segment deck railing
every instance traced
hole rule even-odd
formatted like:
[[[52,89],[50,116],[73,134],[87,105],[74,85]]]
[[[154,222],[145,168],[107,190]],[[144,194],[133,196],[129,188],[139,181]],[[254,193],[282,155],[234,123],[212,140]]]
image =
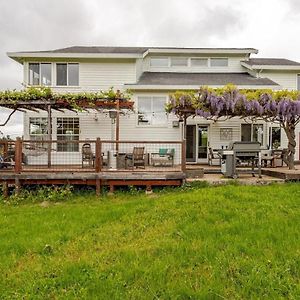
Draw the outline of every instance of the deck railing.
[[[164,172],[185,171],[185,144],[181,141],[120,141],[102,140],[98,138],[94,140],[54,140],[50,141],[42,140],[24,140],[18,139],[15,141],[0,141],[0,154],[4,161],[0,170],[11,170],[16,173],[40,171],[41,172],[116,172]]]

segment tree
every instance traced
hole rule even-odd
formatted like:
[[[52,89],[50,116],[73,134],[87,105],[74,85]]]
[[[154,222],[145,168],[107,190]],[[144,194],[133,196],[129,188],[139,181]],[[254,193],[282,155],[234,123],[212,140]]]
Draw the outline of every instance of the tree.
[[[193,116],[199,116],[208,119],[218,120],[220,118],[226,118],[239,117],[253,120],[264,120],[270,122],[278,122],[284,130],[288,139],[288,148],[285,162],[286,162],[290,170],[295,168],[294,158],[296,145],[295,132],[296,125],[300,122],[300,92],[283,90],[279,91],[265,90],[238,90],[234,85],[228,85],[223,88],[213,89],[202,86],[196,94],[192,91],[186,92],[176,92],[170,95],[170,100],[167,106],[166,111],[174,113],[185,122],[188,117]]]

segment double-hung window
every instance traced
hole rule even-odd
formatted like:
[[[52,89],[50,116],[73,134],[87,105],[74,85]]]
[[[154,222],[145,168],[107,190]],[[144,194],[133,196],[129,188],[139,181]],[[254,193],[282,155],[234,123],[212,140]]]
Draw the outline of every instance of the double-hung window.
[[[159,126],[163,126],[167,125],[167,114],[165,110],[166,101],[166,97],[162,96],[144,96],[142,97],[138,97],[138,125]]]
[[[79,140],[79,118],[67,117],[65,118],[57,118],[57,141],[58,139],[57,147],[57,151],[60,152],[78,152],[79,150],[79,143],[75,142]],[[69,142],[69,143],[66,141],[76,141],[74,142]],[[63,141],[64,142],[59,142],[59,141]]]
[[[59,86],[78,86],[79,84],[79,64],[77,63],[57,63],[56,66],[56,85]]]
[[[47,138],[48,130],[48,125],[47,118],[39,117],[33,117],[29,118],[29,130],[30,140],[44,140]]]
[[[52,82],[52,73],[51,71],[52,67],[51,63],[29,63],[29,85],[39,85],[50,86]]]

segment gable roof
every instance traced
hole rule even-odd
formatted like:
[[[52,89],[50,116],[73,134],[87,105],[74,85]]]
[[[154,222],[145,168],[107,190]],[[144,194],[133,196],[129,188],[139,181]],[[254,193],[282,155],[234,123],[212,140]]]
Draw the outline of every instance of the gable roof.
[[[280,87],[277,83],[267,78],[257,78],[247,73],[186,73],[164,72],[144,72],[140,77],[136,84],[127,84],[128,87],[141,88],[154,87],[154,86],[162,88],[165,86],[175,86],[179,88],[182,86],[189,86],[192,88],[198,88],[203,85],[219,86],[223,86],[229,83],[239,86],[241,86]]]
[[[245,61],[241,61],[241,64],[246,67],[250,69],[300,69],[300,63],[295,61],[287,60],[289,59],[277,58],[252,58],[250,59]]]

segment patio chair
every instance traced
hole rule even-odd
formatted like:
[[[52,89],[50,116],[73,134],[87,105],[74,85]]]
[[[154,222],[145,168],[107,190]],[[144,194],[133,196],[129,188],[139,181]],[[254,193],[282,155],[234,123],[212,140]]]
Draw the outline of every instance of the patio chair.
[[[128,161],[131,161],[131,165],[132,169],[135,167],[141,167],[145,168],[145,147],[134,147],[133,150],[132,154],[126,154],[125,157],[125,168],[128,168]]]
[[[94,165],[95,156],[94,155],[92,151],[91,144],[89,143],[84,143],[82,146],[82,168],[87,167],[93,167]]]
[[[217,166],[221,166],[221,156],[218,152],[214,150],[210,147],[209,146],[208,157],[208,162],[210,166],[216,165]]]
[[[173,167],[174,166],[174,162],[175,150],[173,147],[172,149],[160,148],[158,153],[152,153],[151,156],[151,161],[153,166],[169,166]]]

